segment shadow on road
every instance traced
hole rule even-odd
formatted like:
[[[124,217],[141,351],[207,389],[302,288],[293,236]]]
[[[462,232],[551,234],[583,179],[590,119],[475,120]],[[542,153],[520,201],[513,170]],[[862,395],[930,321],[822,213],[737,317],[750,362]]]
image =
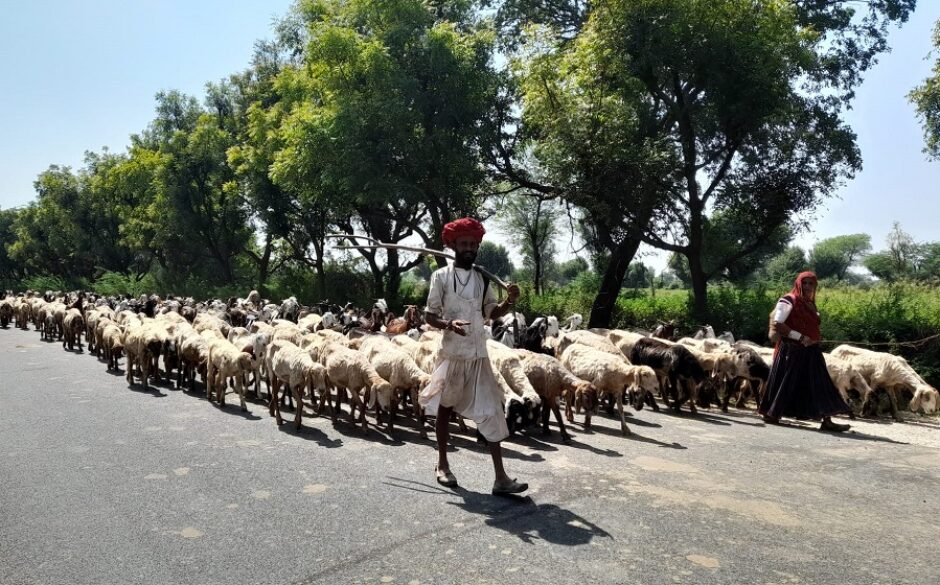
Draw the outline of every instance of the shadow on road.
[[[595,524],[576,514],[555,504],[538,504],[529,496],[512,495],[498,496],[470,491],[460,487],[449,489],[395,477],[388,477],[390,481],[382,482],[393,487],[424,493],[443,495],[457,495],[463,500],[447,502],[469,513],[487,517],[484,521],[488,526],[509,532],[528,544],[533,544],[536,539],[567,546],[587,545],[594,537],[612,538],[610,534]]]
[[[343,445],[342,439],[332,439],[324,432],[314,427],[308,426],[302,424],[300,430],[296,430],[292,421],[285,420],[284,424],[278,428],[279,431],[288,435],[302,439],[316,442],[318,445],[327,448],[337,448]]]
[[[127,386],[127,388],[131,391],[142,394],[149,395],[155,398],[165,397],[168,395],[161,392],[160,389],[151,385],[146,389],[140,384],[136,382]]]

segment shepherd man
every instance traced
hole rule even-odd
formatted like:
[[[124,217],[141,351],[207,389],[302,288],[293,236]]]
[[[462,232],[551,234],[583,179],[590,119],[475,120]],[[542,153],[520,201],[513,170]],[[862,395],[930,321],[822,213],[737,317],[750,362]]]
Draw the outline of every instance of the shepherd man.
[[[474,420],[479,434],[488,442],[496,478],[491,492],[496,495],[521,493],[529,488],[527,484],[518,482],[507,475],[503,466],[501,441],[510,435],[503,409],[503,393],[497,381],[487,353],[484,325],[484,319],[496,320],[511,310],[521,291],[515,283],[508,286],[506,299],[500,304],[489,280],[473,267],[485,230],[480,222],[471,218],[461,218],[445,225],[442,234],[443,243],[455,252],[456,262],[434,272],[431,277],[426,313],[426,323],[443,331],[443,337],[439,362],[428,385],[421,393],[419,403],[430,413],[436,412],[436,432],[439,459],[435,471],[437,483],[446,487],[457,487],[457,480],[450,468],[447,455],[451,414],[455,411],[461,416]]]

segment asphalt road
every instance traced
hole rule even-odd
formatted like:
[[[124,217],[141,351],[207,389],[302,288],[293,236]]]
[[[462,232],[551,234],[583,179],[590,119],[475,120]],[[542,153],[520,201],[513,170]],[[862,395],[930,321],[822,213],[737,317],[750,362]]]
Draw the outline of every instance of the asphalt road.
[[[765,427],[751,411],[702,412],[696,417],[644,410],[627,419],[635,436],[623,439],[614,420],[599,416],[592,434],[575,425],[573,445],[535,434],[506,443],[509,473],[533,486],[525,498],[509,499],[490,496],[492,473],[488,455],[467,436],[456,435],[451,464],[462,488],[442,489],[433,482],[434,445],[419,438],[412,422],[400,419],[395,441],[375,429],[366,436],[347,422],[309,417],[298,435],[289,424],[279,429],[260,403],[242,413],[232,398],[222,410],[200,396],[162,386],[149,393],[132,387],[90,355],[64,352],[59,343],[41,343],[38,332],[0,329],[0,584],[16,584],[219,583],[531,583],[940,584],[940,450],[868,433],[877,423],[840,437],[803,426]],[[915,421],[906,426],[884,422],[885,428],[917,427],[920,433],[940,433]]]

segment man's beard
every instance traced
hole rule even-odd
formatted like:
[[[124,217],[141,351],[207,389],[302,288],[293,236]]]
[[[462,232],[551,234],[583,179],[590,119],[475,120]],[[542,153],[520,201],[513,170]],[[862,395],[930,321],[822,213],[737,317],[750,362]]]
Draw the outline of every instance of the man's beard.
[[[469,251],[465,252],[459,253],[456,256],[456,263],[458,266],[467,267],[469,268],[475,261],[477,256],[476,252]]]

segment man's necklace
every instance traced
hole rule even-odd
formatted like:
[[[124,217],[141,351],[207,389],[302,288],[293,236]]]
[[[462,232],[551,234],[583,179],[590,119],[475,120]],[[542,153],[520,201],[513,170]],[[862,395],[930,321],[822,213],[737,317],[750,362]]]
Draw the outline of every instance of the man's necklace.
[[[456,267],[454,271],[455,285],[456,290],[456,282],[460,283],[462,288],[466,288],[469,282],[472,277],[472,271],[468,271],[468,275],[466,281],[460,280]]]

